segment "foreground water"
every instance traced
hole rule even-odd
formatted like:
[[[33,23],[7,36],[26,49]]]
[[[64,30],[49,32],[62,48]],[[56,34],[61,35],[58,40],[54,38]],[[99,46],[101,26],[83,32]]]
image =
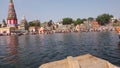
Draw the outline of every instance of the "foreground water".
[[[104,59],[109,61],[114,64],[120,66],[120,40],[119,40],[117,35],[113,32],[85,32],[81,33],[69,33],[63,34],[65,33],[57,34],[40,35],[36,35],[18,36],[1,36],[0,39],[0,68],[38,68],[41,64],[45,63],[62,59],[67,57],[68,56],[77,56],[89,53],[96,56]]]

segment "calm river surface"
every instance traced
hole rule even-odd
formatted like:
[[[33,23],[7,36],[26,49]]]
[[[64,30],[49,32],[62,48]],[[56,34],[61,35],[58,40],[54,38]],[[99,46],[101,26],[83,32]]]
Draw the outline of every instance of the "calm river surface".
[[[39,35],[35,35],[17,36],[0,36],[0,68],[38,68],[41,64],[53,61],[62,59],[67,57],[68,56],[76,56],[83,55],[89,53],[96,56],[100,58],[102,58],[109,61],[114,64],[120,66],[120,41],[118,37],[115,33],[116,32],[83,32],[81,33],[63,33],[53,34]]]

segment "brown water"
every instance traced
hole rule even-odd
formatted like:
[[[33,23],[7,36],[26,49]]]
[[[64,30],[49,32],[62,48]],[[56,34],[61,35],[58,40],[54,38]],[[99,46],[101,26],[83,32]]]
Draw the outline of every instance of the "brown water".
[[[114,64],[120,66],[120,40],[119,40],[117,35],[113,32],[85,32],[81,33],[65,33],[57,34],[39,35],[35,35],[19,36],[0,36],[0,68],[38,68],[41,64],[53,61],[62,59],[67,57],[68,56],[77,56],[89,53],[96,56],[100,58],[102,58],[109,61]]]

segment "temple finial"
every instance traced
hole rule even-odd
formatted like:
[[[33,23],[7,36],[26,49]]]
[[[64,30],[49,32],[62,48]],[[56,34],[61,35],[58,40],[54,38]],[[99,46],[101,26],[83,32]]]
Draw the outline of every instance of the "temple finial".
[[[26,19],[24,15],[22,16],[22,20],[25,20]]]
[[[13,0],[10,0],[11,3],[13,3]]]

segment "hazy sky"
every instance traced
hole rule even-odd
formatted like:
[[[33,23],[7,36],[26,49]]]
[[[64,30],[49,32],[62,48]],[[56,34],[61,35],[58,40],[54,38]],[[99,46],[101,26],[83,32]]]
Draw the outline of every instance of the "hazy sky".
[[[113,15],[118,18],[120,18],[120,0],[13,0],[14,2],[15,8],[17,15],[19,21],[20,21],[22,16],[25,15],[26,19],[29,21],[36,19],[38,19],[42,22],[51,20],[51,19],[56,22],[57,21],[63,20],[61,19],[65,17],[70,17],[74,19],[79,18],[98,17],[97,16],[104,13],[108,13]],[[2,19],[6,19],[7,17],[8,12],[8,8],[9,2],[11,0],[0,0],[0,21],[1,23]]]

